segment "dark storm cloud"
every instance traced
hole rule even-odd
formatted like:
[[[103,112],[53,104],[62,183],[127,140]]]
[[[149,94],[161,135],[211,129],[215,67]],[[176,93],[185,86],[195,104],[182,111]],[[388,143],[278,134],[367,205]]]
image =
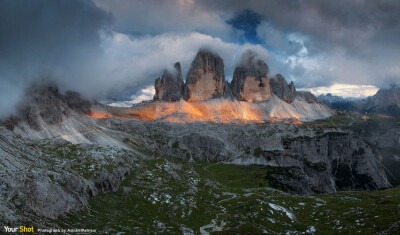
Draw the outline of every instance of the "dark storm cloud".
[[[0,5],[0,79],[1,83],[0,90],[0,112],[1,116],[8,114],[21,97],[24,89],[33,81],[51,77],[58,83],[67,88],[75,88],[85,84],[80,81],[90,74],[87,68],[94,68],[91,62],[101,55],[99,31],[110,22],[110,15],[97,7],[92,1],[84,0],[37,0],[33,1],[15,0],[1,0]]]
[[[126,99],[150,85],[163,69],[177,61],[181,61],[184,69],[189,66],[198,48],[211,45],[222,56],[226,65],[226,75],[233,72],[234,62],[246,48],[254,49],[266,59],[273,73],[281,73],[289,80],[294,79],[297,87],[310,87],[341,83],[382,85],[399,82],[400,40],[400,1],[382,0],[378,1],[354,0],[337,1],[325,0],[275,0],[271,1],[247,0],[163,0],[92,0],[43,0],[30,1],[16,0],[0,0],[0,115],[10,111],[28,84],[43,77],[54,79],[63,89],[73,89],[92,96],[112,96],[116,99]],[[262,45],[250,45],[258,42]]]
[[[141,1],[115,0],[110,1],[102,0],[95,0],[99,5],[105,9],[112,11],[116,18],[118,29],[127,32],[132,32],[136,34],[180,31],[197,31],[220,37],[225,40],[237,40],[244,37],[251,42],[256,42],[253,29],[254,24],[247,25],[247,30],[239,25],[246,25],[248,17],[239,17],[244,12],[251,12],[259,17],[260,23],[256,22],[258,32],[264,33],[256,36],[265,42],[267,48],[272,51],[279,52],[283,56],[295,56],[305,47],[307,51],[307,58],[313,58],[320,61],[322,66],[318,69],[311,70],[300,64],[289,66],[280,65],[288,70],[279,72],[289,74],[296,77],[298,85],[311,86],[318,84],[328,85],[335,82],[349,82],[357,84],[370,84],[381,85],[398,80],[400,73],[397,66],[400,56],[397,52],[400,48],[399,32],[400,18],[400,1],[394,0],[346,0],[342,1],[320,0],[271,0],[267,1],[251,0],[246,1],[238,0],[202,0],[194,1],[184,0],[154,1],[150,0],[145,3]],[[299,34],[304,36],[303,44],[286,38],[290,34]],[[232,37],[232,32],[238,35]],[[233,18],[235,23],[230,23]]]

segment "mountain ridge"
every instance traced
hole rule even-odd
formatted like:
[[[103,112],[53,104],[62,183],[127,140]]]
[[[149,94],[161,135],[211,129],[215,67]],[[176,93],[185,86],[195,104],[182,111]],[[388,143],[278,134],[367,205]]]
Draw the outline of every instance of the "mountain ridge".
[[[159,119],[170,120],[173,115],[183,114],[186,121],[205,121],[229,123],[229,114],[232,123],[236,123],[236,119],[245,122],[264,122],[273,120],[288,119],[307,121],[329,117],[335,112],[327,107],[316,96],[309,92],[297,91],[293,82],[288,83],[281,74],[271,75],[268,65],[256,56],[254,52],[248,51],[241,62],[236,66],[231,83],[225,81],[223,60],[219,55],[208,50],[200,49],[193,61],[182,90],[178,100],[177,93],[172,91],[171,87],[180,87],[181,79],[171,79],[166,82],[159,83],[160,78],[156,79],[154,103],[135,107],[130,114],[146,119],[150,116],[143,117],[139,110],[146,109],[146,113],[153,112],[151,120]],[[191,106],[190,110],[179,108],[173,102],[179,102],[186,107]],[[165,72],[160,80],[165,81]],[[168,94],[161,97],[157,94]],[[170,104],[162,104],[162,102],[170,102]],[[192,111],[200,108],[200,111]],[[254,115],[247,115],[246,112]],[[214,113],[209,111],[214,109]]]
[[[329,93],[325,95],[318,96],[320,100],[323,100],[324,104],[333,109],[353,111],[359,112],[363,114],[379,114],[397,117],[400,117],[400,87],[394,85],[389,88],[383,88],[379,89],[375,95],[367,97],[363,99],[348,98],[344,98],[340,96],[336,96]]]

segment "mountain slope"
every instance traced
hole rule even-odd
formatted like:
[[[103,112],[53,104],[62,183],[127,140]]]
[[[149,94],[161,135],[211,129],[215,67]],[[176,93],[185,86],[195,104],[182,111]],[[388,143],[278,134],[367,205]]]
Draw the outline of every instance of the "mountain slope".
[[[331,117],[299,125],[276,123],[245,125],[235,125],[231,123],[233,114],[245,120],[280,116],[289,112],[290,117],[313,116],[315,109],[323,106],[308,93],[298,93],[295,100],[289,104],[277,96],[268,101],[254,103],[220,98],[199,102],[155,102],[133,108],[115,108],[98,104],[91,104],[88,112],[81,112],[79,102],[72,105],[65,99],[64,95],[47,88],[35,95],[37,99],[29,105],[31,113],[23,112],[13,118],[12,127],[6,122],[10,130],[0,126],[0,211],[0,221],[5,224],[16,225],[23,223],[40,225],[44,227],[78,227],[95,226],[99,220],[118,215],[112,225],[104,223],[96,226],[106,233],[129,230],[133,223],[138,232],[174,232],[186,228],[195,232],[208,231],[241,231],[252,226],[254,233],[263,230],[274,232],[290,230],[304,232],[312,228],[318,231],[326,231],[326,223],[345,223],[350,218],[365,219],[376,225],[376,232],[393,225],[398,218],[392,207],[400,200],[395,189],[384,192],[349,192],[345,194],[336,191],[368,191],[388,188],[399,184],[400,175],[398,155],[399,149],[400,128],[397,119],[376,119],[339,113]],[[327,216],[317,222],[312,214],[304,221],[301,215],[307,211],[316,211],[321,206],[337,213],[332,217]],[[387,200],[378,209],[353,201],[361,195],[372,195],[371,204]],[[259,220],[243,208],[243,203],[271,220]],[[139,120],[137,115],[147,113],[148,120],[158,115],[164,117],[154,121]],[[178,123],[190,117],[203,118],[203,122]],[[344,231],[352,231],[363,228],[349,223]],[[210,117],[222,123],[225,117],[231,122],[225,124],[208,122]],[[374,217],[367,213],[354,213],[356,206],[357,210],[374,211]],[[64,108],[53,108],[49,113],[38,110],[50,110],[49,105],[56,104]],[[306,196],[295,194],[328,193],[333,194]],[[310,208],[303,209],[297,203],[309,203]],[[347,197],[338,202],[334,198],[347,195],[353,199]],[[246,222],[237,224],[237,216]],[[320,199],[329,201],[322,206]],[[99,118],[91,118],[98,111]],[[32,122],[33,116],[41,121]],[[82,133],[77,139],[75,131]],[[101,111],[110,116],[101,116]]]
[[[325,95],[319,95],[318,97],[324,104],[333,109],[344,110],[350,110],[354,109],[354,106],[358,100],[350,98],[344,98],[339,96],[335,96],[330,93],[329,93]]]
[[[388,89],[381,89],[373,96],[367,98],[359,102],[355,106],[356,110],[363,113],[367,113],[382,114],[386,115],[400,117],[400,87],[393,86]]]
[[[115,109],[107,111],[108,115],[123,118],[135,118],[143,120],[162,120],[170,122],[188,123],[193,122],[237,123],[255,123],[283,121],[290,119],[297,119],[301,121],[310,121],[328,117],[334,114],[334,112],[322,104],[318,103],[309,103],[299,97],[294,100],[290,105],[274,95],[271,99],[263,102],[254,103],[221,98],[204,101],[188,102],[181,100],[178,102],[154,102],[138,106],[131,108]]]

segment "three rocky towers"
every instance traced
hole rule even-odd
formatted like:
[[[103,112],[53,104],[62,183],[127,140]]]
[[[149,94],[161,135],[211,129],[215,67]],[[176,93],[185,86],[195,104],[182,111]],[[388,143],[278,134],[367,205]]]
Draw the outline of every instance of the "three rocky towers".
[[[297,92],[292,81],[289,85],[283,76],[278,74],[271,77],[268,65],[263,61],[257,58],[254,52],[250,51],[246,52],[245,59],[235,69],[231,84],[225,80],[224,67],[223,59],[218,55],[208,50],[200,49],[192,63],[186,79],[186,84],[183,80],[180,63],[178,62],[174,65],[175,71],[172,72],[165,70],[161,78],[156,79],[155,84],[155,93],[154,100],[165,101],[177,101],[183,99],[189,102],[209,100],[215,98],[236,99],[240,101],[255,102],[270,100],[274,95],[288,103],[293,102],[296,96],[300,95],[306,99],[309,103],[320,102],[315,96],[307,92]]]

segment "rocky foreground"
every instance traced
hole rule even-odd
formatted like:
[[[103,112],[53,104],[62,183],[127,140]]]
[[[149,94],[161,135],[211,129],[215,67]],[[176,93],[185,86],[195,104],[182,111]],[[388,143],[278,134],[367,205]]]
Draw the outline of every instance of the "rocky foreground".
[[[293,232],[333,231],[342,232],[366,231],[372,227],[377,231],[397,231],[400,219],[398,207],[400,200],[397,188],[386,191],[372,192],[391,188],[399,184],[400,174],[400,120],[372,115],[363,116],[356,113],[341,112],[329,118],[301,124],[282,123],[238,124],[228,124],[200,122],[182,124],[162,121],[147,121],[110,117],[93,119],[90,114],[94,104],[84,100],[76,93],[61,94],[54,87],[35,91],[39,92],[18,115],[4,123],[0,133],[0,205],[2,213],[0,219],[4,224],[15,225],[25,221],[38,226],[75,227],[88,227],[101,229],[103,233],[123,231],[152,232],[210,232],[214,231]]]

